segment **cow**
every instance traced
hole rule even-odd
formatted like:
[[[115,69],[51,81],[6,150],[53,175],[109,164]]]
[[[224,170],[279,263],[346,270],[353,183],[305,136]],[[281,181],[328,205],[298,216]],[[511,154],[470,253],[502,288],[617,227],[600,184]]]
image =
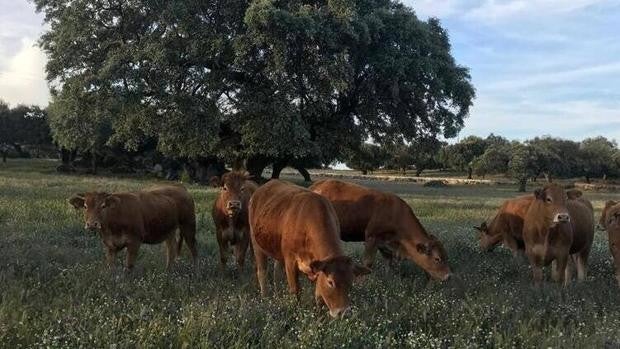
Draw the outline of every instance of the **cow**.
[[[524,246],[522,237],[523,221],[529,207],[534,199],[534,195],[526,195],[504,201],[493,218],[488,221],[483,222],[479,227],[474,227],[479,233],[479,244],[482,251],[489,251],[502,242],[506,247],[510,249],[514,256],[518,256],[519,252],[524,250]]]
[[[210,182],[220,187],[220,191],[214,203],[212,210],[212,216],[216,230],[216,236],[219,247],[221,268],[225,269],[227,262],[229,251],[229,246],[232,246],[239,271],[243,268],[247,249],[250,243],[250,239],[248,217],[248,207],[249,199],[257,188],[257,184],[250,179],[249,175],[246,172],[236,171],[225,173],[221,178],[212,178]]]
[[[525,246],[525,253],[532,267],[534,283],[539,284],[543,281],[543,267],[553,262],[553,279],[566,285],[571,281],[572,276],[568,265],[570,257],[577,266],[578,280],[583,281],[587,275],[587,261],[592,243],[594,231],[594,223],[593,212],[591,204],[582,198],[570,200],[564,189],[556,184],[549,184],[534,191],[535,199],[529,207],[524,220],[523,231],[523,239]]]
[[[341,239],[344,241],[365,242],[365,247],[363,259],[364,266],[370,268],[373,264],[376,253],[379,249],[383,256],[389,259],[394,255],[400,258],[408,258],[421,267],[429,277],[438,280],[447,280],[451,275],[451,271],[447,261],[447,255],[442,244],[437,238],[426,231],[408,204],[396,195],[337,180],[330,179],[316,182],[309,189],[327,198],[333,205],[340,223]]]
[[[349,294],[354,278],[371,272],[367,268],[354,264],[351,258],[344,255],[339,237],[340,233],[337,217],[333,207],[327,199],[306,189],[281,180],[271,180],[256,190],[250,201],[249,214],[251,237],[261,295],[266,296],[266,267],[268,258],[272,258],[285,268],[289,293],[299,295],[298,272],[304,273],[315,285],[315,301],[319,304],[323,303],[328,307],[330,315],[334,318],[344,316],[350,308]]]
[[[481,250],[485,252],[491,250],[496,246],[501,243],[511,250],[514,257],[518,256],[525,248],[522,235],[523,221],[530,205],[536,197],[532,194],[506,200],[503,204],[502,204],[495,215],[488,221],[483,222],[480,226],[473,228],[479,231],[479,242]],[[591,203],[582,197],[582,192],[578,190],[569,190],[566,192],[568,200],[578,200],[593,210]]]
[[[193,198],[183,186],[162,185],[135,192],[119,192],[115,193],[97,192],[77,193],[69,199],[69,203],[77,209],[84,209],[85,229],[98,232],[105,247],[107,265],[113,270],[117,252],[127,247],[125,270],[132,271],[141,243],[151,244],[166,243],[167,260],[166,265],[168,270],[180,251],[183,240],[188,245],[194,263],[197,255],[196,244],[196,223]],[[180,236],[177,242],[176,232],[177,228],[180,232]]]
[[[620,285],[620,202],[611,200],[606,202],[605,206],[603,209],[599,222],[599,228],[606,231],[608,235],[608,239],[609,249],[614,261],[615,277],[619,287]]]

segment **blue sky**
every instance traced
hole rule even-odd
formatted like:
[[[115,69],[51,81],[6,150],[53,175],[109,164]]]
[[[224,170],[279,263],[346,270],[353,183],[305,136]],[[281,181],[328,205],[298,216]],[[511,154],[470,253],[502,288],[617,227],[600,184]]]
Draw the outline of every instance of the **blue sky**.
[[[492,132],[513,139],[522,139],[545,134],[578,140],[595,135],[603,135],[620,141],[620,0],[403,0],[423,18],[438,17],[449,31],[454,55],[459,63],[469,67],[477,93],[474,107],[464,129],[459,136],[476,135],[485,136]],[[34,44],[42,31],[42,16],[34,13],[33,5],[25,0],[0,0],[0,78],[0,98],[14,105],[20,103],[46,105],[49,98],[44,72],[45,57]]]

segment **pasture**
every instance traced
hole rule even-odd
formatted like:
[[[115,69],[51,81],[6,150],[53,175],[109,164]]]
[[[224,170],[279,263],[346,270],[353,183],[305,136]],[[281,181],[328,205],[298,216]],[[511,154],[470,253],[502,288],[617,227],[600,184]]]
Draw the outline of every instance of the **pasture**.
[[[199,252],[199,264],[193,272],[186,249],[172,272],[165,272],[163,245],[142,245],[134,273],[126,276],[121,269],[111,274],[103,264],[104,252],[98,237],[83,230],[83,218],[66,201],[73,192],[97,189],[110,191],[139,189],[155,182],[146,179],[59,175],[53,170],[57,163],[49,161],[14,160],[0,167],[0,346],[8,348],[27,347],[234,347],[456,347],[620,347],[620,293],[612,276],[613,269],[605,235],[597,231],[589,265],[588,281],[564,288],[550,282],[539,288],[531,286],[529,267],[524,260],[514,260],[507,249],[499,248],[489,253],[480,253],[473,227],[491,214],[503,199],[518,195],[513,186],[457,186],[445,188],[430,188],[410,183],[368,181],[363,184],[397,193],[409,203],[426,228],[444,242],[452,269],[459,276],[457,281],[427,284],[422,271],[410,262],[402,262],[398,270],[393,272],[379,256],[372,274],[355,284],[351,297],[355,313],[344,319],[332,320],[325,309],[314,306],[311,283],[304,279],[302,296],[299,302],[287,294],[284,279],[278,282],[267,299],[259,297],[252,263],[238,276],[232,262],[224,275],[218,268],[218,255],[210,210],[217,190],[203,186],[189,185],[197,204]],[[620,198],[618,194],[586,192],[585,196],[594,202],[597,220],[605,200]],[[359,261],[362,245],[348,243],[345,251]]]

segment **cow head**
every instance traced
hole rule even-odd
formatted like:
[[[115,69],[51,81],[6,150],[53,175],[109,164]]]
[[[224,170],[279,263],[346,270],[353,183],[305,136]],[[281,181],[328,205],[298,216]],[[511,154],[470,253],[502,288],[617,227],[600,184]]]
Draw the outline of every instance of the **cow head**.
[[[225,174],[217,181],[217,183],[220,188],[220,198],[224,204],[223,208],[231,219],[244,209],[243,205],[247,205],[249,199],[252,193],[251,192],[248,183],[250,177],[247,172],[233,171]],[[216,182],[213,178],[210,182],[215,183]]]
[[[479,233],[478,235],[479,239],[479,245],[482,251],[485,252],[490,251],[501,242],[502,238],[501,234],[492,235],[486,221],[479,226],[473,226]]]
[[[368,268],[354,264],[350,258],[346,256],[339,256],[323,260],[316,260],[310,263],[311,273],[315,275],[316,286],[315,291],[315,297],[317,300],[322,299],[329,309],[330,316],[335,318],[343,316],[349,311],[350,307],[349,293],[354,279],[358,276],[370,273]]]
[[[601,214],[597,227],[597,229],[602,230],[606,230],[607,228],[607,220],[608,212],[609,214],[611,208],[619,203],[619,202],[611,200],[610,200],[606,202]]]
[[[613,201],[608,201],[603,211],[601,219],[601,223],[607,232],[609,248],[614,261],[615,270],[617,282],[620,286],[620,204]]]
[[[87,193],[78,193],[69,199],[69,203],[77,209],[84,209],[85,229],[90,230],[95,230],[97,231],[102,229],[105,221],[107,220],[107,216],[110,210],[117,206],[120,202],[120,198],[112,194],[101,192],[91,192]]]
[[[442,243],[433,235],[430,235],[430,239],[425,242],[420,242],[415,244],[415,254],[414,259],[417,264],[421,267],[434,279],[444,281],[450,278],[451,274],[450,268],[447,262],[447,255]]]
[[[567,206],[568,197],[564,189],[560,186],[556,184],[550,184],[535,190],[535,198],[540,202],[542,209],[542,213],[544,216],[546,221],[551,223],[551,228],[559,224],[565,224],[570,223],[570,215]]]

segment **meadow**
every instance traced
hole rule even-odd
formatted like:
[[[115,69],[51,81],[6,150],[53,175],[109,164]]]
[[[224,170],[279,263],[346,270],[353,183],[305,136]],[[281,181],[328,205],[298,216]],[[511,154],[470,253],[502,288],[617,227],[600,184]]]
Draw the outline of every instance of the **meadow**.
[[[612,276],[613,269],[605,235],[597,231],[589,265],[588,281],[564,288],[549,282],[538,288],[531,285],[529,268],[525,260],[513,259],[508,250],[500,248],[486,254],[479,251],[473,227],[491,214],[503,199],[517,195],[514,186],[453,186],[445,188],[431,188],[409,183],[367,181],[362,184],[397,193],[409,203],[426,228],[443,240],[456,279],[445,283],[427,283],[422,271],[410,262],[403,262],[395,272],[380,257],[371,275],[356,283],[352,292],[353,314],[345,319],[332,320],[325,309],[314,306],[311,283],[304,281],[300,301],[288,295],[283,279],[273,286],[269,297],[260,298],[251,262],[241,274],[235,273],[232,261],[224,274],[218,268],[218,256],[210,210],[217,190],[205,186],[187,185],[197,203],[199,251],[200,258],[196,269],[192,268],[185,250],[172,272],[165,272],[163,246],[142,245],[135,270],[129,276],[121,271],[111,272],[104,266],[102,245],[97,236],[83,230],[83,218],[66,201],[75,192],[93,190],[135,190],[157,182],[153,179],[62,175],[55,172],[56,162],[39,160],[11,160],[0,166],[0,347],[87,347],[131,348],[136,347],[227,348],[255,347],[352,347],[489,348],[522,347],[620,347],[620,292]],[[597,219],[605,199],[620,199],[619,194],[586,192],[585,196],[594,202]],[[360,244],[346,243],[346,251],[359,261],[362,249]]]

